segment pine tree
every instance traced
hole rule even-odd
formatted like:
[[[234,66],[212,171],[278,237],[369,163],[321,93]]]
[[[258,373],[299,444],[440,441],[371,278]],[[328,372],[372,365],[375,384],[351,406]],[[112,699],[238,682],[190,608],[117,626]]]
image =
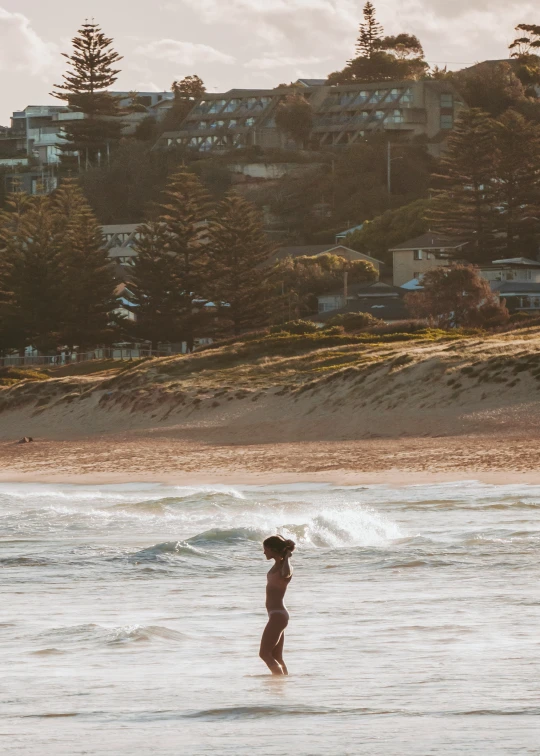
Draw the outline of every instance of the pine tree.
[[[164,200],[160,206],[161,212],[159,220],[166,225],[169,238],[169,249],[175,260],[176,275],[181,299],[179,315],[183,323],[184,339],[187,343],[189,351],[193,348],[194,338],[193,300],[200,296],[205,287],[205,279],[211,272],[206,265],[207,253],[207,222],[210,212],[210,202],[208,193],[196,175],[182,168],[171,177],[164,192]]]
[[[179,342],[183,335],[183,316],[185,316],[186,301],[178,275],[177,258],[171,253],[169,233],[165,224],[161,222],[151,222],[138,228],[139,238],[135,248],[137,253],[132,270],[134,285],[133,289],[135,310],[137,320],[135,329],[139,337],[150,342],[152,350],[156,351],[160,342]]]
[[[235,193],[229,193],[217,207],[209,227],[209,264],[212,274],[208,289],[221,314],[232,322],[235,335],[246,329],[256,327],[267,323],[271,304],[269,289],[266,279],[267,273],[259,267],[271,257],[272,249],[265,236],[260,215],[253,205]]]
[[[496,174],[494,163],[495,149],[495,137],[493,125],[487,114],[478,109],[470,109],[462,114],[456,123],[455,128],[448,140],[448,151],[441,161],[439,175],[435,177],[440,187],[436,190],[429,216],[432,230],[445,234],[470,237],[475,246],[474,260],[480,262],[490,261],[495,245],[496,211],[494,189]]]
[[[7,337],[2,340],[21,350],[28,345],[42,352],[47,352],[56,347],[58,340],[58,333],[61,310],[61,287],[62,265],[58,247],[55,242],[54,225],[48,197],[30,198],[18,193],[8,201],[8,206],[0,221],[0,278],[2,282],[0,288],[4,293],[0,306],[0,320],[2,328]]]
[[[13,349],[22,349],[26,344],[26,336],[17,312],[17,304],[14,290],[15,284],[14,279],[15,267],[19,261],[25,243],[26,221],[25,215],[29,211],[33,198],[21,191],[17,191],[7,196],[4,210],[0,214],[0,350]]]
[[[111,48],[113,40],[104,35],[98,24],[86,22],[79,30],[78,35],[72,39],[74,49],[71,55],[63,53],[69,62],[71,69],[63,75],[64,83],[56,85],[52,95],[66,102],[71,110],[84,114],[84,118],[64,122],[62,136],[65,140],[61,147],[65,157],[71,157],[78,152],[79,160],[86,166],[99,162],[120,137],[122,125],[118,118],[118,103],[106,90],[116,81],[119,70],[114,67],[123,58]]]
[[[59,343],[83,351],[101,344],[110,343],[114,338],[113,315],[117,302],[115,294],[116,284],[113,267],[103,246],[101,230],[77,183],[71,179],[64,182],[58,191],[51,199],[51,215],[55,224],[55,233],[62,266],[60,301],[62,305],[60,324]]]
[[[365,58],[371,58],[376,51],[380,49],[382,38],[384,31],[382,25],[376,20],[375,9],[372,3],[368,0],[363,9],[364,22],[360,24],[359,31],[359,35],[356,48],[358,55]]]
[[[533,234],[533,228],[540,213],[540,128],[538,124],[528,121],[520,114],[512,110],[507,110],[494,125],[496,144],[495,164],[497,177],[494,184],[495,202],[498,209],[496,220],[498,234],[506,240],[505,257],[536,255],[536,244]]]

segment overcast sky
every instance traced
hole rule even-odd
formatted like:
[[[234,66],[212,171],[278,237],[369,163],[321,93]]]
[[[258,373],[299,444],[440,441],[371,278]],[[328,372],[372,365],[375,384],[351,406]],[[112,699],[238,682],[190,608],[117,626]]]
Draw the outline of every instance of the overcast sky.
[[[353,52],[364,0],[0,0],[0,73],[2,80],[0,110],[0,124],[8,125],[11,112],[31,104],[44,104],[53,101],[49,96],[52,84],[59,81],[66,64],[60,53],[71,51],[70,41],[85,18],[94,18],[115,41],[115,48],[123,55],[122,72],[115,89],[168,90],[173,79],[196,73],[203,78],[209,91],[224,91],[233,87],[270,87],[302,77],[321,77],[342,67]],[[405,31],[416,34],[423,44],[428,62],[458,68],[484,59],[506,57],[508,43],[514,38],[513,29],[517,23],[540,23],[540,7],[535,3],[509,0],[373,0],[387,35]]]

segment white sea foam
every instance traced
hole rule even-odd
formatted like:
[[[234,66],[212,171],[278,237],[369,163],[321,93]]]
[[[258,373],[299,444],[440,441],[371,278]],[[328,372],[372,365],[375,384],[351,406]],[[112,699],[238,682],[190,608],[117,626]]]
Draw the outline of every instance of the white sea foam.
[[[469,481],[442,485],[387,488],[383,486],[339,487],[320,485],[221,487],[184,487],[138,483],[112,486],[0,485],[0,599],[4,616],[0,629],[3,722],[18,753],[63,756],[89,751],[95,756],[141,753],[251,756],[259,752],[273,756],[292,749],[296,755],[369,752],[373,756],[443,753],[447,756],[537,752],[538,673],[539,486],[489,486]],[[275,532],[296,540],[295,573],[286,598],[291,617],[284,652],[292,674],[288,680],[272,680],[258,656],[258,641],[265,621],[265,563],[260,541]]]

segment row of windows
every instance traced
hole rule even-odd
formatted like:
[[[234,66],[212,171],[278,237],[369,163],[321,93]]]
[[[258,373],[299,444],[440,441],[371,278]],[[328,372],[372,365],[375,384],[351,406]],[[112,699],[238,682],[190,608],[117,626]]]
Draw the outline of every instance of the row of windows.
[[[238,119],[203,121],[194,124],[194,128],[199,130],[218,129],[232,129],[240,127],[254,127],[258,119],[251,117],[250,118],[238,120]]]
[[[249,111],[258,112],[265,110],[272,101],[272,97],[251,97],[247,98],[236,98],[228,100],[223,99],[219,100],[203,100],[195,108],[194,113],[199,114],[217,114],[232,113],[241,108],[245,109]]]
[[[385,89],[381,90],[363,90],[359,92],[340,92],[331,94],[325,101],[323,107],[327,108],[339,106],[342,107],[354,107],[368,103],[373,104],[380,104],[383,100],[387,103],[398,102],[401,104],[411,104],[413,101],[413,96],[412,89]]]
[[[357,114],[345,113],[336,113],[318,117],[315,122],[315,126],[324,127],[340,125],[349,126],[360,125],[364,124],[368,121],[375,121],[395,124],[404,122],[403,112],[399,109],[391,110],[377,110],[363,111]]]
[[[186,139],[179,138],[173,139],[171,138],[167,140],[167,146],[172,146],[173,144],[184,145],[202,151],[208,151],[215,147],[239,148],[245,146],[245,139],[243,135],[235,135],[214,136],[202,137],[193,137]]]

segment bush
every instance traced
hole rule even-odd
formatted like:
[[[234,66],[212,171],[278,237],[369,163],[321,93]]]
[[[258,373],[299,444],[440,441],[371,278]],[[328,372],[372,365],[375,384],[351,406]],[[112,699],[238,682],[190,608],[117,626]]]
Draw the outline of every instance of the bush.
[[[429,324],[427,321],[419,319],[413,319],[409,320],[397,321],[390,323],[385,323],[383,322],[367,329],[368,333],[380,335],[401,334],[414,334],[429,328]]]
[[[286,333],[292,335],[304,335],[317,332],[319,329],[316,324],[310,321],[300,320],[296,320],[280,325],[271,326],[270,331],[271,334]]]
[[[0,367],[0,386],[8,386],[23,380],[38,381],[48,380],[49,376],[39,371],[34,369],[11,367]]]
[[[328,320],[328,327],[337,326],[342,326],[346,332],[364,331],[370,327],[384,324],[384,321],[376,318],[369,313],[355,312],[337,314]]]
[[[328,326],[324,328],[323,333],[326,335],[341,335],[345,333],[345,328],[341,325],[334,325],[332,326]]]
[[[521,311],[511,314],[509,321],[509,325],[513,328],[526,328],[540,325],[540,317],[538,314],[528,313]]]

